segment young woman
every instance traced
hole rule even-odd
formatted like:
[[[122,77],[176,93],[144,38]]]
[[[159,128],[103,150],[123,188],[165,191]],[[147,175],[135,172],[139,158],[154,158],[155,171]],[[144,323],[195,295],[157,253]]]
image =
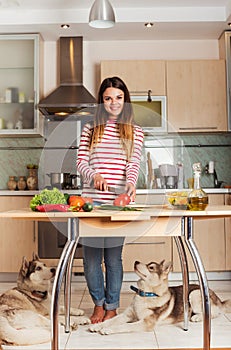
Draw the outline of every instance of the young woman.
[[[128,90],[124,82],[118,76],[104,79],[100,87],[98,97],[98,106],[93,123],[89,123],[84,126],[82,133],[78,152],[77,169],[83,178],[83,190],[82,195],[92,198],[94,202],[107,203],[112,203],[117,196],[115,192],[110,191],[112,187],[125,192],[134,200],[136,193],[136,185],[140,164],[140,160],[143,141],[143,133],[142,128],[134,124],[132,107]],[[108,237],[110,238],[84,238],[82,241],[83,246],[84,268],[85,276],[90,294],[95,305],[91,320],[92,323],[98,323],[115,316],[118,307],[123,276],[122,257],[123,238]],[[104,259],[106,280],[104,285],[104,276],[102,270],[102,259]]]

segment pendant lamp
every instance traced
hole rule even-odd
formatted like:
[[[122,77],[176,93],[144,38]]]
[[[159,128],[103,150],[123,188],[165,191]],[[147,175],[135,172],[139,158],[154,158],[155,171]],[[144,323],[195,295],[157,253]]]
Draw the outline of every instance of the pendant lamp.
[[[113,8],[108,0],[95,0],[91,8],[89,16],[89,24],[91,27],[98,28],[109,28],[115,25],[115,16]]]

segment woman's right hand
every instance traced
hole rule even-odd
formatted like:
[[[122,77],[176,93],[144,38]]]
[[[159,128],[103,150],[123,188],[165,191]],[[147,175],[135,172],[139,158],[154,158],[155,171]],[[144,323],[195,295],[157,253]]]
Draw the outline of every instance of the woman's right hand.
[[[94,181],[94,188],[95,188],[101,191],[107,191],[108,189],[107,181],[98,173],[96,174],[95,174],[93,179]]]

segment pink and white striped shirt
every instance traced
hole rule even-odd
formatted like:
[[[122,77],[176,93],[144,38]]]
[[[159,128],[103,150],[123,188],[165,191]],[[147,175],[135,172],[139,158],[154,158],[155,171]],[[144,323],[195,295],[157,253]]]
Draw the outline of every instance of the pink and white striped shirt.
[[[77,169],[83,178],[83,188],[82,195],[85,196],[90,197],[95,201],[112,203],[117,195],[115,193],[108,191],[101,191],[94,188],[92,184],[93,180],[93,176],[97,173],[101,174],[107,182],[108,186],[116,187],[117,189],[125,187],[126,183],[131,183],[136,186],[140,165],[140,161],[144,134],[143,136],[142,128],[136,125],[134,127],[134,149],[130,160],[127,160],[126,154],[122,147],[116,121],[108,120],[105,126],[104,133],[100,142],[91,150],[89,149],[92,131],[92,127],[89,123],[85,125],[82,132],[79,146],[77,162]]]

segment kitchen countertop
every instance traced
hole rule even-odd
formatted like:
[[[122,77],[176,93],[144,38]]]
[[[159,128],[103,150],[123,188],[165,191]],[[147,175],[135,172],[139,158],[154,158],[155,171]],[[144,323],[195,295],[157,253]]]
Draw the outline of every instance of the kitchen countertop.
[[[0,212],[0,218],[16,218],[35,219],[37,220],[51,218],[55,219],[58,218],[74,218],[76,217],[85,219],[90,218],[110,218],[111,222],[122,221],[141,221],[139,220],[150,221],[154,217],[168,217],[172,219],[174,217],[178,218],[181,217],[195,217],[219,216],[223,217],[227,216],[231,217],[231,205],[210,205],[205,210],[199,211],[191,211],[182,209],[178,210],[161,205],[148,205],[142,208],[142,211],[124,211],[96,209],[90,212],[80,211],[54,212],[43,212],[33,211],[30,209],[11,210],[3,212]],[[86,230],[86,233],[82,232],[81,236],[94,236],[95,232],[95,226],[93,225],[93,235],[90,229]],[[117,233],[117,236],[125,236],[133,235],[135,232],[128,233],[130,231],[126,229],[127,233],[121,231]],[[99,236],[104,236],[108,236],[107,227],[105,232],[101,231]],[[178,231],[170,231],[173,236]],[[159,232],[152,234],[152,235],[159,236]],[[101,225],[105,226],[105,221]],[[177,221],[178,220],[174,222],[174,226]],[[162,233],[161,236],[165,234]]]
[[[185,189],[148,189],[137,189],[136,193],[139,194],[165,194],[166,192],[185,191],[189,191],[191,190],[187,188]],[[231,188],[203,188],[204,191],[209,194],[224,194],[231,193]]]
[[[35,194],[39,194],[40,191],[36,191],[30,190],[21,191],[15,190],[17,191],[4,190],[0,190],[0,196],[34,196]],[[178,190],[176,189],[171,190],[161,189],[137,189],[137,195],[157,194],[160,195],[167,193],[165,192],[173,191],[173,192]],[[204,191],[209,194],[227,194],[231,193],[231,188],[204,188]],[[80,195],[81,194],[81,190],[63,190],[64,193]],[[180,189],[180,191],[189,191],[189,189]]]

